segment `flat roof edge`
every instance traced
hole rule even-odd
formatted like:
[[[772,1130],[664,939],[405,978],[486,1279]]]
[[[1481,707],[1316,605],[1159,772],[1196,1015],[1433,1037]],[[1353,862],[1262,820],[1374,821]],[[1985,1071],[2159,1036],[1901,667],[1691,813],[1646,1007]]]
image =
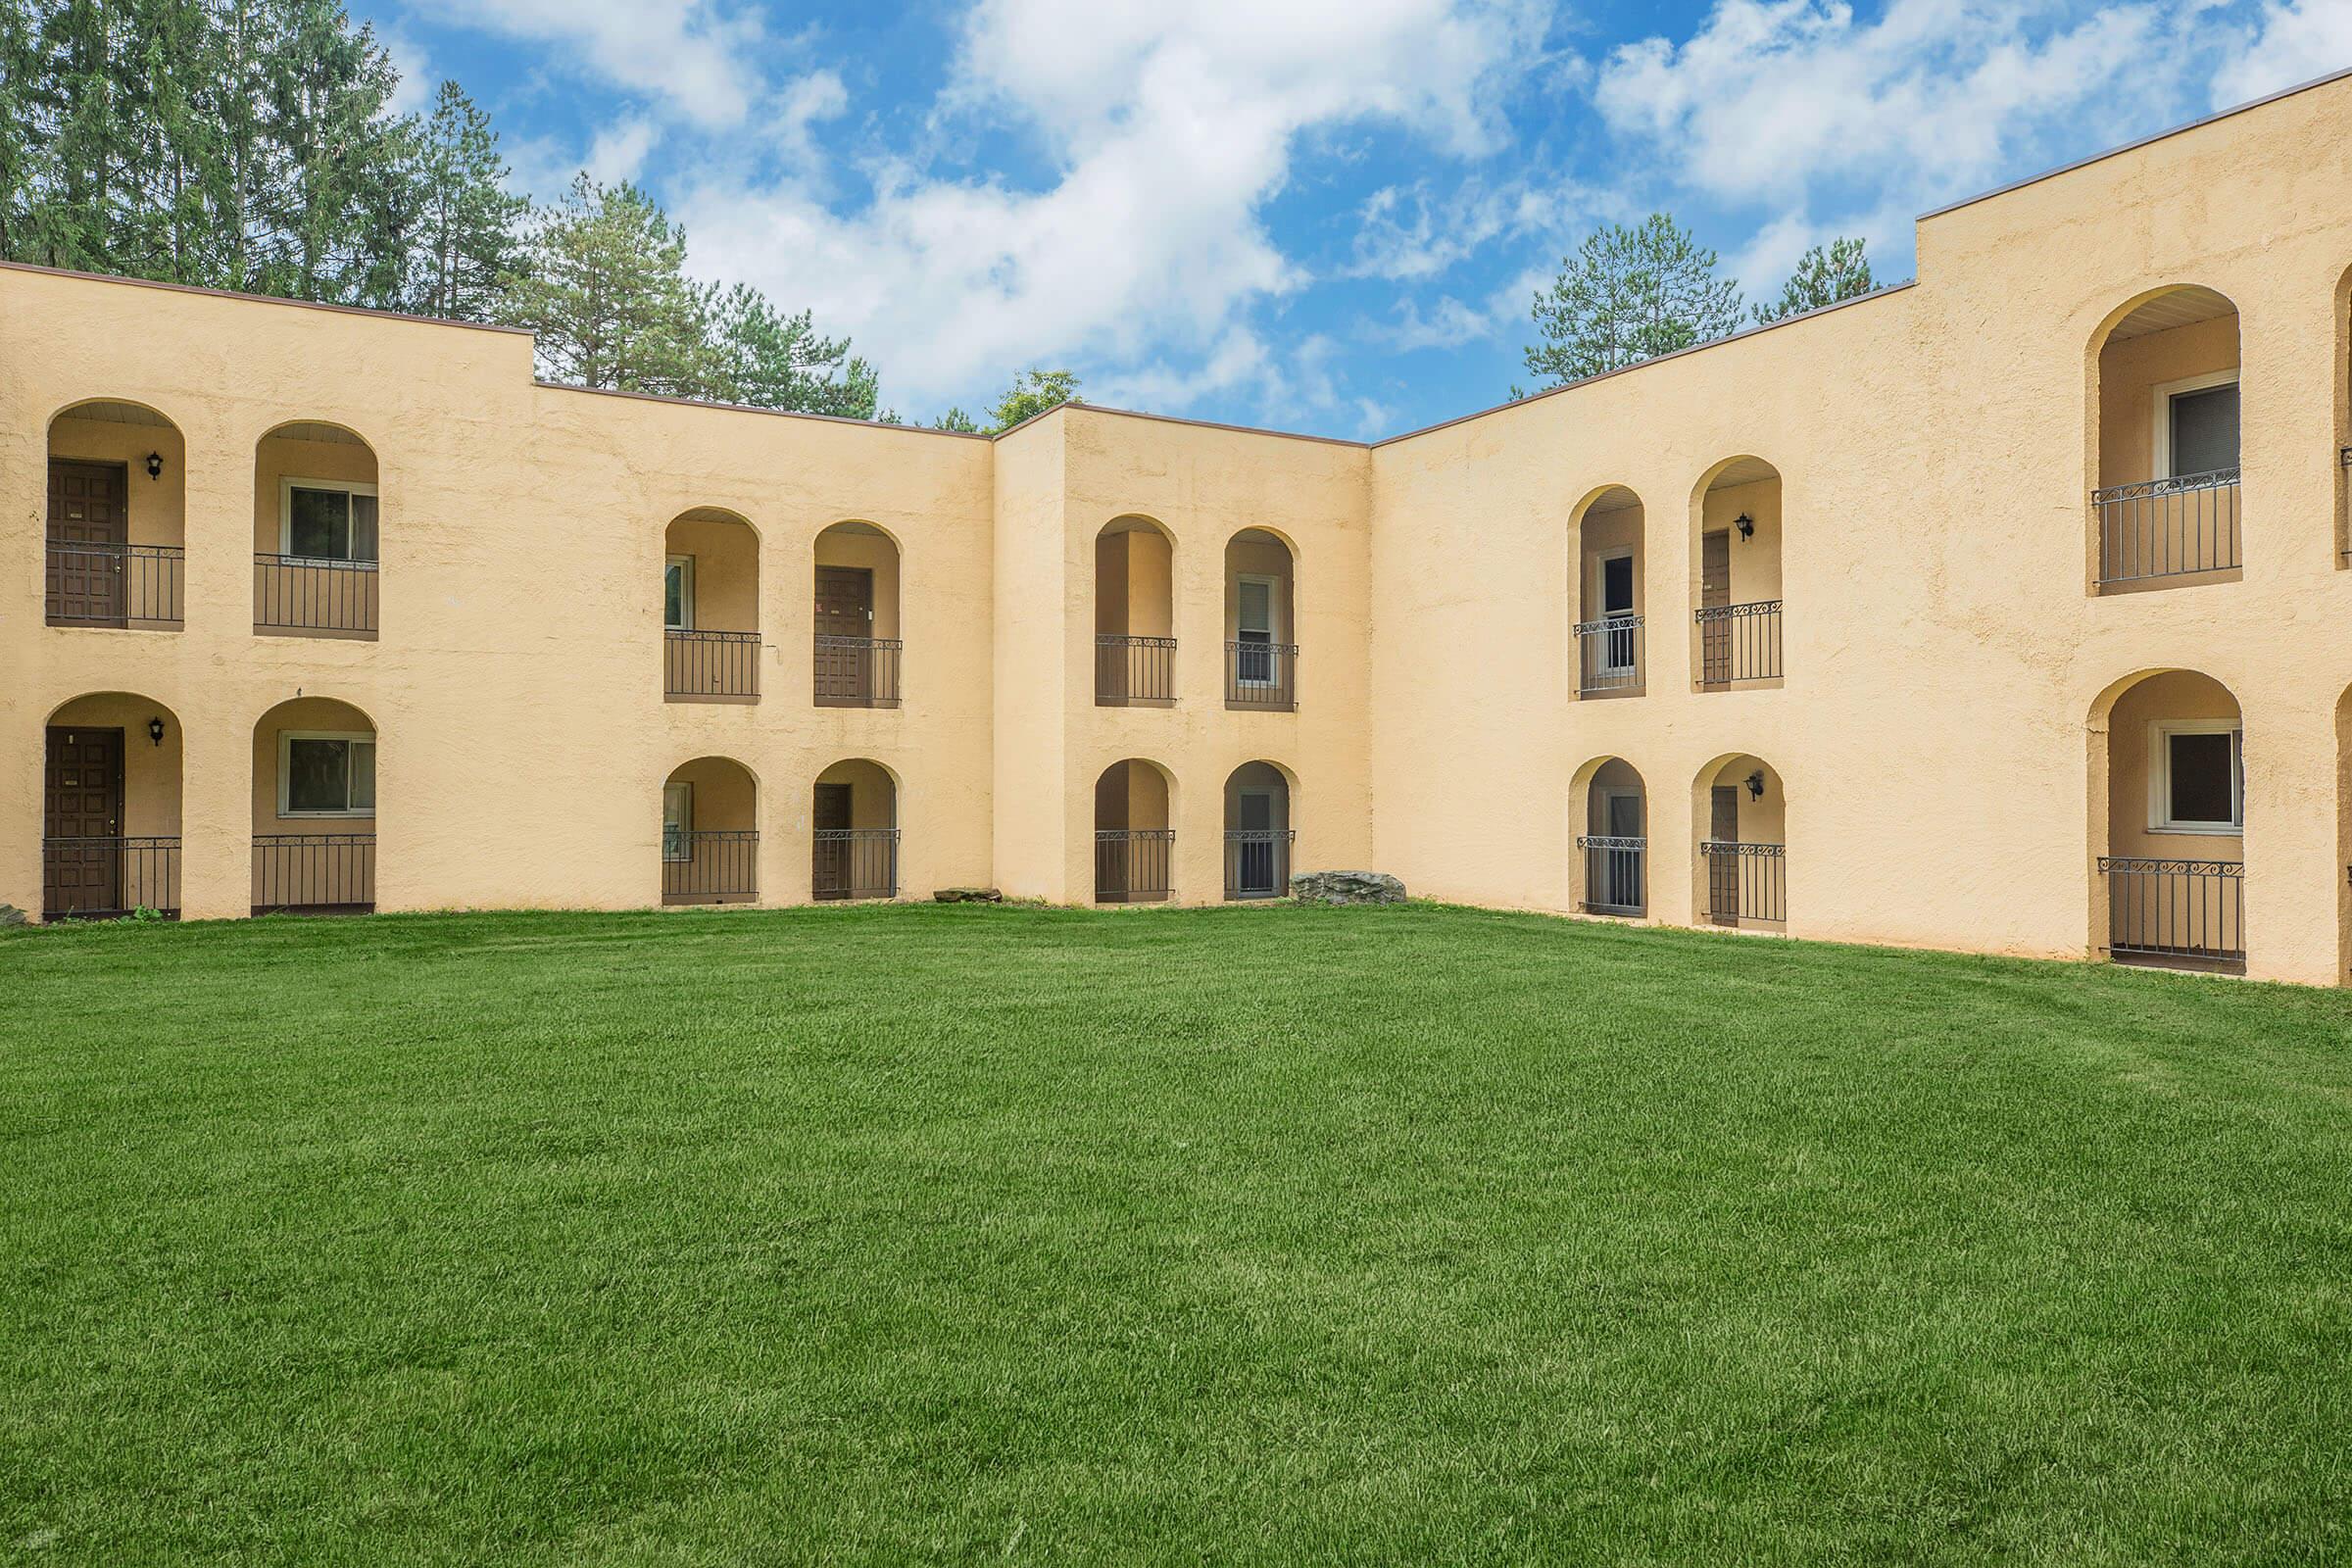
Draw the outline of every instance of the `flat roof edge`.
[[[1923,222],[2091,166],[2265,106],[2352,77],[2352,68],[2346,68],[2201,117],[1932,210],[1914,220]]]
[[[0,261],[0,270],[234,301],[363,317],[370,318],[531,337],[531,330],[522,327],[418,315],[372,307],[349,305],[217,288],[20,262]]]
[[[714,401],[624,389],[589,387],[534,376],[533,387],[542,390],[636,400],[684,408],[727,412],[832,423],[876,430],[987,441],[993,438],[984,433],[946,430],[924,425]]]
[[[1724,337],[1711,339],[1675,351],[1533,392],[1522,398],[1485,408],[1369,443],[1375,449],[1429,434],[1676,360],[1706,352],[1915,288],[1917,279],[1904,279],[1824,306],[1741,329]]]

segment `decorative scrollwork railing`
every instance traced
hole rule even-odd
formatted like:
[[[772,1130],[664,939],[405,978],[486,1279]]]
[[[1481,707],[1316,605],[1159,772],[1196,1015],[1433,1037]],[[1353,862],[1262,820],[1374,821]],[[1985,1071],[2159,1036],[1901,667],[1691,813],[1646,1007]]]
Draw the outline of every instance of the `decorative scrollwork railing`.
[[[1700,634],[1700,678],[1702,687],[1719,687],[1742,682],[1777,679],[1782,677],[1782,600],[1764,601],[1700,609],[1694,613]]]
[[[2240,468],[2229,468],[2098,489],[2089,498],[2099,523],[2099,581],[2102,586],[2129,584],[2154,579],[2233,569],[2242,565],[2240,528]]]

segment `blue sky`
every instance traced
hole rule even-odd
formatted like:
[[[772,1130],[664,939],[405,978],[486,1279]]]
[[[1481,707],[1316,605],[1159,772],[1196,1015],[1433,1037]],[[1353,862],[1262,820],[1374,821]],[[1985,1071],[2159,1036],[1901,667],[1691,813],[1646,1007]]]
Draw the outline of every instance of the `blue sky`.
[[[1865,235],[1882,278],[1911,273],[1911,218],[1937,205],[2352,64],[2352,0],[2214,0],[2100,4],[2033,0],[1727,0],[1711,5],[1517,0],[931,0],[902,8],[722,0],[355,0],[392,49],[413,103],[452,76],[491,112],[523,190],[552,196],[577,169],[645,184],[688,229],[690,269],[703,277],[750,281],[853,342],[880,368],[885,403],[921,421],[953,403],[978,409],[1023,365],[1070,366],[1096,402],[1352,438],[1391,434],[1498,402],[1523,371],[1530,295],[1593,224],[1667,209],[1718,250],[1752,297],[1774,293],[1804,246],[1842,232]]]

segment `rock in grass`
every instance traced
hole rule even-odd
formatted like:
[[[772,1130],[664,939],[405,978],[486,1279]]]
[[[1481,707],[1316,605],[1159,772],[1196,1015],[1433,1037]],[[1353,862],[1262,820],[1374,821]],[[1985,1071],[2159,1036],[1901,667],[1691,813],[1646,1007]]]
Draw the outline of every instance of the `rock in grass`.
[[[1004,898],[1001,890],[993,888],[947,888],[935,890],[934,901],[943,904],[977,903],[1001,904]]]
[[[29,918],[25,911],[12,905],[0,903],[0,927],[21,926],[29,924]]]
[[[1291,896],[1301,901],[1337,905],[1392,904],[1405,902],[1406,888],[1396,877],[1383,873],[1355,870],[1298,873],[1290,879]]]

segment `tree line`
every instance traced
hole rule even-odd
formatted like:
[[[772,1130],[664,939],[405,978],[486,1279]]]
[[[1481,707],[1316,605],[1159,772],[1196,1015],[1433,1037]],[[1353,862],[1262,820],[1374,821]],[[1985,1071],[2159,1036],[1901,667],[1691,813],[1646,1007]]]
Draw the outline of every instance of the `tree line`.
[[[1736,283],[1718,275],[1718,258],[1664,213],[1654,213],[1638,225],[1604,223],[1563,262],[1552,285],[1535,295],[1531,313],[1538,340],[1524,352],[1527,369],[1555,386],[1728,336],[1751,321],[1759,326],[1858,296],[1877,287],[1862,238],[1841,237],[1805,251],[1777,300],[1747,307]],[[1526,395],[1514,385],[1513,398]]]

